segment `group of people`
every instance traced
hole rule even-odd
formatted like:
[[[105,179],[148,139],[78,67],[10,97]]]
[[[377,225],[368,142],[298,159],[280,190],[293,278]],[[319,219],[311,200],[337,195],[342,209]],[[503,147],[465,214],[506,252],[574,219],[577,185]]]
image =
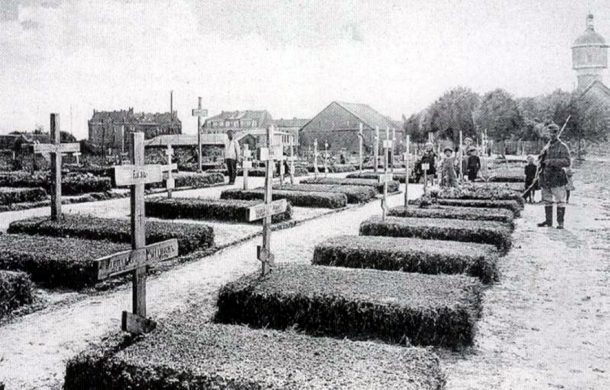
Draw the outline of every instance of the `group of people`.
[[[481,161],[477,153],[476,147],[470,145],[466,150],[466,155],[460,162],[455,156],[460,150],[454,150],[451,146],[446,146],[443,151],[443,158],[438,165],[440,172],[440,186],[451,187],[458,187],[457,172],[459,169],[459,164],[462,164],[462,170],[469,181],[475,181],[479,174],[481,167]],[[419,181],[424,174],[429,181],[433,184],[437,173],[437,163],[438,157],[434,151],[434,145],[428,142],[425,146],[425,153],[416,165],[416,181]]]

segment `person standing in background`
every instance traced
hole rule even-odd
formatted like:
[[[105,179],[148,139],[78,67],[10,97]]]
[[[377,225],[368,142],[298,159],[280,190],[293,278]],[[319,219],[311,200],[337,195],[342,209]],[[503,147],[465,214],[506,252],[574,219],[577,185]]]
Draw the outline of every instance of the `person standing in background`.
[[[443,187],[458,187],[457,175],[455,168],[455,160],[452,155],[454,150],[450,147],[444,147],[444,153],[445,157],[441,164],[441,181],[440,185]]]
[[[534,182],[536,178],[538,167],[535,163],[535,158],[530,154],[527,158],[527,164],[524,169],[525,177],[525,190],[527,191],[524,195],[524,199],[530,203],[534,203],[535,193],[538,188],[538,184]]]
[[[241,155],[240,147],[238,141],[234,139],[234,134],[232,130],[227,130],[227,140],[225,143],[225,153],[224,157],[228,172],[230,185],[235,183],[237,172],[237,162]]]
[[[481,162],[479,157],[477,154],[477,150],[475,146],[470,146],[467,152],[468,156],[467,160],[466,169],[469,181],[474,182],[478,175],[479,171],[481,167]]]

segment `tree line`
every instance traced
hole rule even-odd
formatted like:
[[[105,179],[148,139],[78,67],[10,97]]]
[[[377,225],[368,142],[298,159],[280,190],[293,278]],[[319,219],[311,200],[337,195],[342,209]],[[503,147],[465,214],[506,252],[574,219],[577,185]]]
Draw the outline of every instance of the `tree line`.
[[[437,139],[450,140],[456,143],[459,141],[459,131],[463,131],[463,137],[481,140],[481,133],[486,132],[489,140],[500,141],[536,141],[545,135],[546,125],[553,122],[562,127],[567,117],[572,116],[562,136],[563,139],[580,141],[585,140],[596,142],[607,140],[606,121],[603,112],[591,112],[579,96],[578,92],[570,93],[559,89],[549,94],[533,97],[515,98],[504,89],[496,89],[481,95],[465,87],[457,87],[448,91],[424,110],[407,118],[403,116],[404,128],[415,142],[426,142],[431,131]]]

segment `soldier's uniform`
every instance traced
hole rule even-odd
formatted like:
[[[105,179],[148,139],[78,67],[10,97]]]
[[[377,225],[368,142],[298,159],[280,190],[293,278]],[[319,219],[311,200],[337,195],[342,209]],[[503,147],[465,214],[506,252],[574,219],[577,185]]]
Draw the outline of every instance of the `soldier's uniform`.
[[[558,228],[563,228],[565,215],[566,197],[566,186],[568,182],[564,169],[571,165],[570,151],[566,144],[557,139],[550,143],[549,147],[543,155],[543,169],[539,178],[539,183],[542,190],[542,199],[545,205],[545,221],[539,224],[539,226],[552,226],[553,220],[553,206],[554,200],[557,205],[557,218]]]

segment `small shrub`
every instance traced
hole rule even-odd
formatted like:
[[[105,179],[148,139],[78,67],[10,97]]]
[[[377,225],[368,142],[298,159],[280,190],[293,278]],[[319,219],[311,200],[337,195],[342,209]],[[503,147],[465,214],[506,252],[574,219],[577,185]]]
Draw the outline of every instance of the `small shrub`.
[[[33,234],[60,237],[74,237],[95,240],[105,240],[122,243],[131,243],[131,229],[130,220],[101,218],[85,215],[64,215],[62,221],[53,221],[46,217],[38,217],[15,221],[9,225],[8,232],[13,233]],[[180,223],[146,220],[146,242],[149,244],[174,238],[178,240],[180,255],[189,253],[201,248],[208,248],[214,245],[214,233],[212,228],[204,224]]]
[[[245,324],[255,327],[269,327],[279,329],[296,328],[312,335],[381,340],[392,343],[403,343],[407,338],[412,344],[457,347],[472,344],[475,330],[474,326],[480,312],[480,297],[481,285],[476,279],[460,275],[429,275],[372,270],[298,265],[276,267],[270,274],[263,277],[258,273],[246,276],[226,285],[220,290],[215,320],[222,323]]]
[[[44,200],[47,196],[46,191],[42,188],[22,188],[0,187],[0,205],[11,205],[15,203],[36,202]]]
[[[303,184],[285,184],[281,186],[277,185],[272,186],[274,190],[298,191],[309,192],[324,192],[341,193],[346,194],[348,203],[363,203],[369,201],[377,195],[377,191],[373,187],[363,186],[332,185]]]
[[[26,304],[30,304],[33,300],[33,287],[29,276],[23,272],[19,272],[0,270],[0,319],[18,307]],[[0,235],[0,239],[2,239],[3,235]],[[4,255],[0,252],[0,256]],[[2,387],[0,383],[0,388]]]
[[[146,215],[152,217],[174,219],[180,218],[199,219],[209,219],[240,222],[248,222],[248,209],[253,206],[261,204],[261,201],[255,201],[228,199],[183,198],[148,198],[145,202]],[[271,220],[275,223],[290,220],[292,215],[292,209],[289,203],[286,212],[274,215]]]
[[[372,186],[378,190],[379,194],[383,192],[384,185],[378,183],[378,180],[370,179],[359,179],[337,178],[326,178],[320,177],[318,178],[309,178],[301,181],[301,184],[319,184],[342,185]],[[388,193],[397,192],[399,189],[399,183],[395,181],[388,182]]]
[[[273,200],[281,199],[285,199],[294,206],[301,207],[334,208],[341,208],[347,206],[347,199],[346,195],[341,193],[320,192],[287,191],[279,190],[272,191]],[[221,194],[221,199],[264,200],[264,188],[248,190],[232,189],[224,190]]]
[[[381,270],[425,273],[426,274],[458,274],[463,273],[480,278],[483,283],[490,283],[497,280],[497,263],[498,253],[495,247],[489,245],[449,241],[373,236],[336,236],[316,245],[314,252],[313,264],[320,265],[356,268],[369,268]]]
[[[489,221],[477,221],[446,219],[389,217],[384,220],[376,216],[362,222],[360,226],[360,234],[372,236],[411,237],[426,239],[448,240],[489,244],[495,245],[499,250],[506,251],[511,247],[511,229],[507,224]]]

